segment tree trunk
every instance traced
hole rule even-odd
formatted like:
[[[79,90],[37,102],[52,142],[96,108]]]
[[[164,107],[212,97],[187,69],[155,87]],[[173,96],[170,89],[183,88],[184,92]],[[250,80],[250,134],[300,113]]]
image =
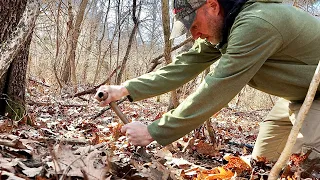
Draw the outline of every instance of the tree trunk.
[[[72,35],[74,27],[73,26],[73,20],[74,16],[72,11],[72,7],[71,0],[68,0],[68,13],[67,30],[67,35],[66,44],[67,44],[66,48],[66,52],[67,54],[64,61],[64,64],[62,76],[61,79],[65,86],[65,84],[69,84],[70,80],[71,65],[70,64],[69,59],[71,54],[72,44]]]
[[[102,42],[105,36],[106,29],[107,25],[108,21],[107,23],[109,13],[111,0],[109,0],[108,3],[107,11],[105,16],[104,21],[102,32],[102,36],[101,37],[98,41],[97,43],[98,45],[98,54],[97,67],[95,72],[94,81],[93,79],[93,84],[95,84],[99,73],[100,73],[101,68],[101,64],[102,58],[101,59],[102,54],[101,52],[102,46]]]
[[[0,101],[0,115],[2,116],[7,115],[13,119],[21,119],[25,113],[25,84],[29,50],[32,34],[35,23],[39,10],[39,5],[37,1],[29,0],[30,1],[24,0],[18,1],[11,0],[7,1],[0,1],[0,23],[0,41],[3,45],[0,49],[0,92],[1,96]]]
[[[55,78],[58,84],[60,89],[62,89],[62,85],[58,75],[57,66],[58,59],[59,55],[60,47],[60,35],[59,37],[60,29],[59,30],[60,25],[59,23],[61,8],[62,0],[60,0],[58,6],[57,10],[56,27],[56,51],[54,60],[53,65],[53,69]]]
[[[137,31],[139,23],[139,19],[138,19],[140,15],[141,10],[141,6],[140,4],[138,14],[136,17],[136,11],[137,7],[136,4],[136,0],[133,0],[132,13],[132,19],[134,23],[134,26],[131,32],[128,43],[126,52],[124,57],[122,61],[120,70],[117,76],[116,83],[116,84],[120,84],[122,79],[122,76],[126,66],[127,60],[128,60],[132,45],[132,43]]]
[[[87,84],[87,73],[89,66],[89,62],[92,48],[93,44],[94,32],[95,31],[97,27],[97,23],[95,21],[94,25],[91,25],[89,35],[89,40],[88,45],[86,49],[87,55],[85,60],[84,65],[82,76],[82,82],[85,84]]]
[[[88,3],[88,0],[83,0],[81,1],[78,14],[77,14],[75,23],[73,26],[73,20],[74,16],[72,11],[72,7],[71,0],[69,0],[68,3],[68,13],[69,19],[67,23],[68,30],[67,35],[67,51],[66,60],[63,78],[63,82],[66,84],[69,84],[71,79],[74,89],[74,91],[77,91],[76,67],[75,62],[75,54],[77,46],[78,39],[81,31],[80,27],[82,23],[84,15],[84,13]]]
[[[169,40],[170,36],[170,23],[169,8],[169,4],[168,0],[162,0],[162,19],[164,38],[165,42],[164,53],[164,57],[167,65],[168,64],[172,62],[171,55],[171,41]],[[168,109],[172,109],[177,107],[179,104],[177,93],[174,89],[170,94],[170,100]]]

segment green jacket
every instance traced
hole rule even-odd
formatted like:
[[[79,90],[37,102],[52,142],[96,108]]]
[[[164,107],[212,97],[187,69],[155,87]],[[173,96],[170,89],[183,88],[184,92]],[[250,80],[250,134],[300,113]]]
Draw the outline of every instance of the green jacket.
[[[188,52],[178,55],[172,63],[156,71],[125,82],[125,86],[128,90],[133,101],[135,101],[159,95],[175,89],[192,79],[216,61],[221,59],[213,72],[209,73],[194,93],[188,97],[174,110],[168,112],[148,126],[148,131],[155,140],[162,145],[166,145],[178,139],[199,126],[206,120],[225,106],[247,84],[264,92],[291,100],[303,100],[306,94],[317,65],[320,59],[320,21],[306,12],[291,6],[274,1],[265,1],[257,2],[250,0],[245,5],[236,18],[229,35],[227,44],[219,50],[204,40],[199,39]]]

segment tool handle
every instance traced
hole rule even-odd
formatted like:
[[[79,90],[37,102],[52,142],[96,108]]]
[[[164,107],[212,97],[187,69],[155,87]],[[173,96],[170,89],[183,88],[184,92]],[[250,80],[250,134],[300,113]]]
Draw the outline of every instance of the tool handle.
[[[119,107],[116,103],[117,102],[110,102],[109,104],[110,106],[113,110],[118,116],[122,121],[125,125],[126,124],[130,123],[127,117],[125,116],[127,115],[124,115]]]
[[[119,107],[116,102],[110,102],[109,104],[111,108],[118,116],[122,121],[124,124],[128,124],[130,122],[126,116],[127,115],[124,115]],[[108,95],[108,93],[99,92],[98,95],[98,97],[101,99],[99,100],[103,100],[107,99]]]

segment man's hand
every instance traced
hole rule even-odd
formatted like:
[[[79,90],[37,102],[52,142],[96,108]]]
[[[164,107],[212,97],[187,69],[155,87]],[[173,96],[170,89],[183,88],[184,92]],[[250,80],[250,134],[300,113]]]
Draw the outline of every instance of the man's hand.
[[[121,130],[122,133],[125,133],[128,140],[131,144],[138,146],[146,146],[153,141],[153,139],[149,133],[147,127],[147,125],[145,125],[139,122],[131,122],[131,123],[124,125]]]
[[[100,101],[100,106],[107,106],[110,102],[119,100],[120,99],[125,96],[129,95],[129,93],[127,89],[124,86],[120,85],[102,85],[104,86],[100,86],[96,93],[95,98]],[[106,94],[108,95],[107,98],[101,101],[101,97],[98,96],[99,92],[100,94],[102,92],[105,96]]]

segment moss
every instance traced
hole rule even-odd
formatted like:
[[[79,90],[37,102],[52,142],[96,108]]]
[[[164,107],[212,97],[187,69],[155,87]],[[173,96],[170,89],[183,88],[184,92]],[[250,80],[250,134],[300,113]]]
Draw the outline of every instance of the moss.
[[[25,105],[20,103],[12,102],[13,101],[9,102],[8,101],[6,108],[6,114],[8,114],[8,118],[9,117],[13,120],[19,121],[23,119],[26,113]]]

